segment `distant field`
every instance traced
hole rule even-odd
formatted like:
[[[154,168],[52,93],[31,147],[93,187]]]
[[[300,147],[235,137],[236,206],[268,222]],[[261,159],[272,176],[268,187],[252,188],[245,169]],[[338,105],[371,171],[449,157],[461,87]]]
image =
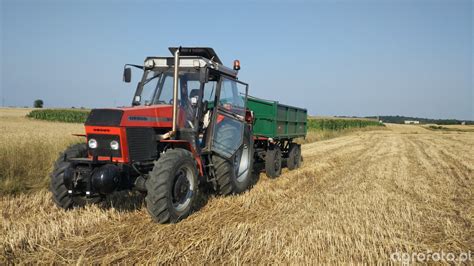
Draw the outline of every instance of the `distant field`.
[[[474,125],[444,125],[444,127],[451,129],[461,129],[474,130]]]
[[[432,130],[445,131],[449,131],[468,132],[474,132],[474,125],[443,125],[430,124],[426,125],[423,125],[424,128]]]

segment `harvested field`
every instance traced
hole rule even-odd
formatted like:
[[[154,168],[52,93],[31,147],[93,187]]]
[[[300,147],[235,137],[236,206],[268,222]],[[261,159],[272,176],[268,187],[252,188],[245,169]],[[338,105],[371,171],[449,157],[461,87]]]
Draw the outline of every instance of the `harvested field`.
[[[391,253],[397,251],[414,252],[440,251],[457,253],[474,249],[474,149],[474,132],[442,132],[409,125],[388,125],[386,130],[357,131],[340,137],[303,145],[304,166],[297,170],[284,172],[282,176],[272,181],[262,174],[257,184],[249,191],[241,195],[222,198],[210,197],[203,208],[178,224],[159,225],[152,222],[139,198],[134,196],[126,204],[116,200],[111,201],[112,208],[88,207],[67,212],[57,209],[51,201],[49,193],[44,190],[0,197],[0,262],[43,263],[179,263],[206,264],[210,263],[261,264],[299,264],[358,262],[389,262]],[[75,141],[65,137],[77,128],[70,124],[65,128],[64,124],[25,120],[24,125],[28,129],[45,127],[64,128],[58,136],[64,136],[64,142]],[[6,143],[5,134],[15,127],[2,125],[0,143]],[[31,136],[32,141],[43,134]],[[48,152],[55,153],[57,145]],[[52,142],[44,141],[45,146]]]

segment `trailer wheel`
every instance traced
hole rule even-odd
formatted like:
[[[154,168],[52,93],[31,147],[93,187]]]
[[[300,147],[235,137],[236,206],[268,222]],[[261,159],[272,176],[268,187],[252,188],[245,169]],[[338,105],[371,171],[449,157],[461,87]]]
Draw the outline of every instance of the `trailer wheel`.
[[[300,145],[299,145],[295,143],[291,143],[290,145],[289,152],[287,160],[287,165],[289,170],[292,170],[300,167],[301,163],[301,150]]]
[[[55,204],[59,207],[63,209],[70,209],[74,207],[82,207],[87,204],[93,204],[101,202],[104,199],[100,197],[88,198],[80,196],[73,196],[69,194],[67,189],[64,183],[64,171],[71,166],[70,162],[64,160],[64,157],[71,158],[87,158],[87,147],[85,143],[81,143],[79,144],[71,145],[62,153],[56,161],[54,165],[54,169],[50,175],[51,179],[50,186],[50,190],[52,193],[52,198]]]
[[[282,165],[282,154],[280,149],[278,146],[274,146],[272,149],[268,149],[266,152],[265,159],[265,167],[266,175],[270,178],[275,178],[281,175]]]
[[[253,139],[250,127],[245,126],[242,146],[230,160],[223,158],[218,155],[214,155],[212,158],[215,168],[217,188],[217,193],[220,195],[228,195],[234,193],[241,193],[247,190],[251,184],[253,169],[253,155],[254,151],[253,146]]]
[[[177,149],[169,150],[165,153],[156,161],[153,169],[149,172],[149,176],[146,182],[147,193],[145,200],[148,211],[154,221],[160,223],[175,223],[188,216],[193,212],[196,206],[197,198],[199,192],[198,187],[198,172],[195,160],[190,152],[184,149]]]

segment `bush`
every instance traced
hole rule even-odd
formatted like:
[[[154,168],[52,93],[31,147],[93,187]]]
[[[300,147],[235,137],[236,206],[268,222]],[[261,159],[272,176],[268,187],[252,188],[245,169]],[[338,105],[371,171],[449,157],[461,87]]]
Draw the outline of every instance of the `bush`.
[[[43,100],[39,99],[35,100],[33,105],[35,109],[36,108],[43,108],[43,104],[44,104]]]
[[[84,123],[87,118],[89,114],[89,110],[85,110],[55,109],[47,109],[43,110],[34,110],[29,113],[27,117],[35,119],[51,121],[65,122],[72,123]]]
[[[383,126],[383,124],[379,122],[374,120],[356,119],[329,119],[323,118],[325,119],[308,119],[308,129],[311,130],[334,130],[332,131],[342,130],[350,128],[362,128],[370,126]]]

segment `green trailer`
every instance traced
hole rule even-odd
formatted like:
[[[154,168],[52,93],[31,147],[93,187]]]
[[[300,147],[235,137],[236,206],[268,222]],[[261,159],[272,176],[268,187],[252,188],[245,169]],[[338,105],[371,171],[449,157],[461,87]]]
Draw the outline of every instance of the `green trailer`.
[[[254,150],[255,155],[254,158],[256,164],[264,165],[266,174],[271,178],[279,177],[282,167],[286,166],[291,170],[299,167],[302,161],[301,152],[301,146],[294,141],[295,138],[305,138],[307,131],[307,110],[305,109],[281,104],[277,101],[273,101],[256,98],[248,95],[247,102],[247,106],[253,113],[253,122]]]
[[[261,137],[271,138],[275,140],[286,139],[292,139],[306,136],[307,130],[307,110],[302,108],[295,107],[281,104],[277,101],[273,101],[261,99],[250,96],[247,99],[247,106],[253,113],[254,119],[253,132],[254,136]]]

